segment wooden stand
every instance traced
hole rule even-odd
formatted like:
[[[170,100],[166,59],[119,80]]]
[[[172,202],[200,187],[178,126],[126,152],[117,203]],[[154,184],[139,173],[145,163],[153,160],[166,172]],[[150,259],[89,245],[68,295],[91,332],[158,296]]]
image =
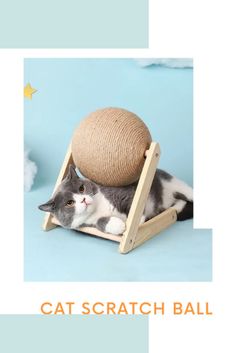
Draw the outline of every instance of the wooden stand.
[[[120,243],[119,248],[120,253],[124,254],[129,252],[171,225],[176,222],[177,216],[174,208],[170,208],[146,222],[140,225],[140,222],[145,206],[150,190],[160,156],[160,149],[159,144],[152,142],[150,148],[146,152],[146,159],[144,165],[136,190],[134,197],[126,223],[126,229],[123,235],[115,235],[102,232],[95,228],[89,227],[83,227],[79,229],[79,231],[118,242]],[[71,145],[70,145],[67,152],[54,189],[54,192],[67,174],[70,163],[74,165],[71,150]],[[51,214],[47,213],[43,225],[43,229],[46,231],[53,229],[60,224]]]

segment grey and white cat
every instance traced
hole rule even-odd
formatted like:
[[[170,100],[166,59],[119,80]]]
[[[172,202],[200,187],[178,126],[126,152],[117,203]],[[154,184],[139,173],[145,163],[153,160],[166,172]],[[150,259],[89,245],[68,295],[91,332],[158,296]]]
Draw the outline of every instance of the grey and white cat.
[[[78,176],[74,167],[71,164],[67,175],[58,188],[51,199],[46,203],[39,206],[39,209],[53,214],[64,228],[77,229],[83,226],[90,226],[95,227],[103,232],[115,234],[122,234],[125,229],[125,224],[133,198],[137,184],[137,182],[131,185],[120,187],[109,187],[101,186],[87,179],[83,179]],[[162,170],[157,169],[141,221],[141,224],[162,212],[169,207],[174,207],[177,212],[177,218],[179,221],[188,219],[193,217],[193,191],[191,187]]]

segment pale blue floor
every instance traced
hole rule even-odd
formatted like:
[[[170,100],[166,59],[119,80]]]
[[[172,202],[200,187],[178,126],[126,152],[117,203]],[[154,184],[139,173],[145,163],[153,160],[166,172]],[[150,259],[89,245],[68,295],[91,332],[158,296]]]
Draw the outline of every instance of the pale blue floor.
[[[39,91],[33,95],[32,101],[25,100],[25,143],[32,151],[31,155],[38,165],[39,170],[32,192],[25,194],[25,281],[211,281],[212,253],[212,237],[211,230],[193,230],[192,221],[177,223],[161,234],[127,255],[120,255],[116,243],[84,235],[79,233],[58,228],[46,233],[41,230],[41,226],[43,213],[36,208],[39,204],[46,201],[50,196],[74,128],[86,114],[100,107],[111,106],[120,106],[133,111],[143,118],[150,130],[154,140],[160,141],[162,152],[160,166],[192,185],[192,125],[192,87],[193,73],[191,69],[172,69],[156,67],[139,68],[133,60],[113,60],[95,59],[91,60],[67,59],[26,59],[25,64],[25,83],[29,83]]]

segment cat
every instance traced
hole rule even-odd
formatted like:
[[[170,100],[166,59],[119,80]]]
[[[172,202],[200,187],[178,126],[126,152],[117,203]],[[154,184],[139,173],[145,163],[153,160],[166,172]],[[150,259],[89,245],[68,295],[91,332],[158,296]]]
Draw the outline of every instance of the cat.
[[[59,186],[51,199],[46,203],[39,206],[39,209],[51,213],[60,223],[65,228],[73,229],[77,230],[81,227],[86,226],[95,227],[103,232],[119,235],[125,231],[125,224],[133,198],[137,184],[137,182],[127,186],[119,187],[108,187],[99,185],[87,179],[83,179],[78,176],[74,167],[70,165],[67,175]],[[141,221],[142,224],[170,207],[176,208],[177,216],[177,220],[182,221],[193,217],[193,189],[185,183],[172,176],[163,170],[157,169]]]

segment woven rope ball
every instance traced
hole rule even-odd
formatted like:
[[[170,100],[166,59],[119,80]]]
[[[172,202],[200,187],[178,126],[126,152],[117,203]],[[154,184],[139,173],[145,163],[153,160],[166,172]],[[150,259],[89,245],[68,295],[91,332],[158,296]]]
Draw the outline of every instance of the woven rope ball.
[[[124,109],[116,108],[106,108],[95,111],[83,119],[75,131],[72,140],[72,156],[75,164],[83,176],[101,185],[112,186],[122,186],[130,184],[138,179],[143,168],[145,151],[149,148],[151,141],[151,136],[148,129],[142,120],[135,114]]]

